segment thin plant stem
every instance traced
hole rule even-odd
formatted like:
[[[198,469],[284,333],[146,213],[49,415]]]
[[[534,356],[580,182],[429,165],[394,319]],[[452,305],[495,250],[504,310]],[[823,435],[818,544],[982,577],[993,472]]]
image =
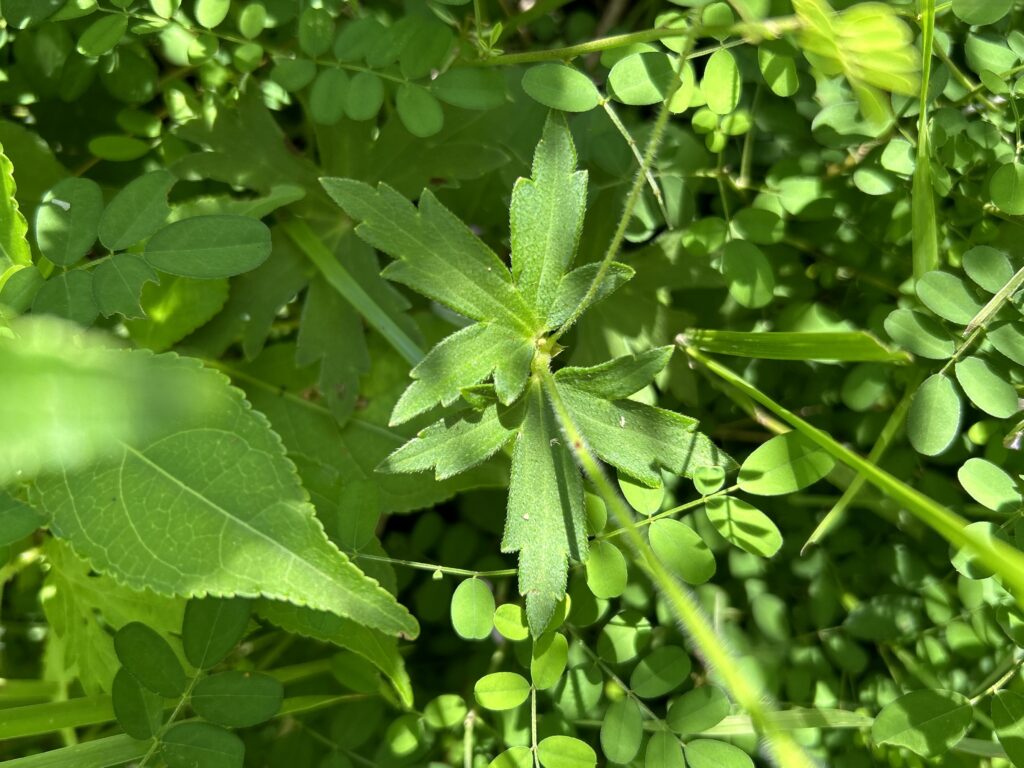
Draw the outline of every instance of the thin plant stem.
[[[549,339],[553,345],[579,318],[596,296],[624,240],[628,226],[645,184],[646,174],[652,166],[662,141],[671,113],[669,105],[673,97],[681,86],[683,69],[686,61],[686,55],[694,41],[694,30],[687,30],[688,35],[684,41],[683,50],[679,57],[679,62],[671,84],[662,102],[661,108],[652,128],[641,166],[628,193],[618,224],[605,254],[587,291],[566,322]]]
[[[733,655],[716,633],[693,594],[672,575],[655,555],[634,524],[631,510],[613,486],[601,464],[591,450],[563,401],[550,371],[538,371],[538,376],[568,445],[580,466],[618,523],[625,528],[628,541],[636,556],[636,562],[666,598],[671,609],[692,640],[707,666],[716,670],[739,705],[746,710],[756,731],[764,736],[775,759],[786,768],[812,768],[814,764],[803,750],[788,734],[778,731],[767,716],[771,708],[764,695],[744,674]]]

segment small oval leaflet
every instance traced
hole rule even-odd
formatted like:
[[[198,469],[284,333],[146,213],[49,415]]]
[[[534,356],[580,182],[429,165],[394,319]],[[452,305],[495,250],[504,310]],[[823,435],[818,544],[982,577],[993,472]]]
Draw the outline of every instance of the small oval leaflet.
[[[600,731],[600,740],[603,751],[609,761],[618,764],[629,764],[639,752],[643,737],[643,716],[637,704],[631,697],[626,697],[610,704],[605,714]]]
[[[58,266],[70,266],[81,260],[91,249],[97,237],[97,223],[104,206],[102,192],[98,184],[89,179],[73,177],[59,181],[50,191],[37,210],[35,217],[35,229],[38,247],[44,256]]]
[[[711,739],[699,739],[686,743],[685,752],[688,764],[692,768],[754,768],[754,763],[747,753],[732,744]]]
[[[538,744],[537,753],[540,763],[545,768],[595,768],[597,761],[596,753],[589,745],[578,739],[568,736],[556,735],[545,738]]]
[[[463,109],[486,110],[501,106],[506,100],[505,82],[501,72],[493,69],[463,67],[450,69],[432,81],[430,88],[434,95],[443,102]]]
[[[200,669],[209,669],[224,659],[243,637],[248,626],[251,610],[251,601],[244,598],[208,598],[190,600],[186,606],[183,623],[182,640],[185,656],[191,664]]]
[[[178,697],[184,692],[186,685],[185,673],[177,657],[167,641],[154,630],[139,622],[131,622],[120,629],[114,636],[114,649],[124,668],[149,690],[168,698]]]
[[[586,562],[586,576],[588,586],[595,597],[606,599],[617,597],[623,593],[627,584],[627,566],[625,558],[621,551],[614,545],[607,541],[596,540],[591,543],[588,558]]]
[[[683,649],[677,646],[667,645],[656,649],[640,661],[631,674],[629,684],[634,693],[643,698],[655,698],[668,694],[680,686],[689,675],[692,667],[691,659]]]
[[[525,613],[519,605],[512,603],[506,603],[499,606],[494,612],[493,621],[494,627],[503,637],[514,642],[525,640],[529,635],[529,628],[527,624]]]
[[[965,252],[963,256],[963,266],[969,277],[978,285],[990,293],[996,293],[1013,277],[1014,271],[1009,259],[1005,253],[989,246],[980,245],[972,248]]]
[[[1022,498],[1016,483],[1011,476],[998,466],[982,458],[972,457],[965,462],[958,471],[957,476],[961,485],[974,500],[988,509],[1006,514],[1010,514],[1022,505]]]
[[[902,347],[915,355],[931,359],[946,359],[953,355],[955,347],[954,340],[938,321],[923,313],[901,307],[890,313],[884,321],[884,328],[889,337]]]
[[[635,105],[648,105],[661,102],[670,90],[675,73],[675,67],[672,57],[662,52],[651,51],[635,53],[617,61],[609,72],[608,81],[616,99],[624,104]]]
[[[492,592],[485,582],[477,578],[469,578],[460,583],[453,594],[450,608],[452,625],[458,635],[466,640],[483,640],[491,634],[493,616],[495,612],[495,602]]]
[[[349,77],[346,71],[336,68],[325,68],[317,75],[310,92],[309,103],[310,115],[315,122],[325,125],[335,125],[341,120],[345,113],[346,99],[349,87]]]
[[[98,236],[103,245],[113,251],[124,249],[147,238],[159,229],[170,214],[167,196],[177,179],[168,171],[161,169],[143,175],[129,183],[109,202],[98,223]]]
[[[709,498],[704,505],[709,519],[723,538],[743,550],[762,557],[772,557],[782,545],[782,536],[772,520],[759,510],[744,500],[733,497],[724,496]]]
[[[194,12],[196,20],[200,25],[209,29],[213,29],[222,23],[227,16],[231,6],[230,0],[196,0]]]
[[[729,714],[730,707],[728,699],[722,690],[714,686],[703,685],[687,692],[672,701],[668,710],[666,722],[673,731],[681,735],[705,731],[715,726]]]
[[[523,703],[529,695],[530,684],[523,676],[512,672],[497,672],[486,675],[478,680],[474,687],[474,694],[478,704],[487,709],[498,711],[512,709]]]
[[[209,279],[237,275],[254,269],[264,262],[271,253],[271,238],[269,228],[259,220],[237,215],[211,215],[190,218],[175,222],[165,227],[151,237],[145,249],[145,257],[151,266],[161,271],[185,277]]]
[[[465,700],[460,696],[455,694],[443,694],[430,701],[424,709],[424,719],[431,727],[439,729],[456,727],[463,722],[468,711]]]
[[[954,568],[963,576],[968,579],[978,580],[988,578],[994,574],[982,561],[974,547],[965,546],[955,550],[951,547],[951,561]],[[1006,540],[1006,535],[996,524],[986,521],[976,521],[967,525],[963,530],[971,538],[990,545],[995,539]]]
[[[996,693],[992,700],[991,713],[996,732],[996,736],[1014,765],[1024,764],[1024,697],[1020,693],[1004,690]]]
[[[541,636],[535,641],[530,664],[531,678],[535,687],[539,690],[545,690],[555,685],[561,677],[566,667],[568,656],[568,642],[565,636],[555,631]]]
[[[644,768],[687,768],[682,747],[677,738],[673,734],[662,731],[651,734],[645,753]]]
[[[383,104],[384,96],[384,83],[377,75],[367,72],[359,72],[351,79],[345,103],[345,113],[352,120],[363,121],[373,119],[378,113]]]
[[[134,676],[125,668],[121,668],[115,675],[111,692],[113,709],[118,722],[128,735],[136,739],[149,739],[158,731],[163,721],[164,699],[158,694],[144,688]]]
[[[760,308],[770,303],[773,298],[775,280],[771,265],[760,249],[754,244],[739,240],[732,240],[726,244],[722,254],[722,272],[729,284],[729,294],[742,306],[750,308]]]
[[[52,276],[40,286],[32,302],[32,313],[37,314],[50,314],[65,318],[84,326],[89,326],[95,319],[99,312],[93,289],[93,276],[89,270],[70,270]]]
[[[427,138],[440,132],[444,124],[444,113],[438,100],[424,87],[406,82],[398,88],[396,95],[396,109],[402,123],[410,133],[419,138]]]
[[[997,418],[1008,418],[1020,410],[1016,389],[1007,376],[1000,373],[985,359],[975,356],[970,356],[959,361],[955,367],[956,378],[967,396],[973,404],[986,413]]]
[[[936,314],[945,319],[964,326],[971,321],[983,307],[963,280],[949,273],[940,271],[933,271],[925,274],[915,286],[918,296],[924,304]]]
[[[547,63],[532,67],[523,76],[522,87],[531,98],[545,106],[567,112],[587,112],[600,104],[600,95],[590,78],[578,70],[562,64]]]
[[[513,747],[503,752],[488,764],[487,768],[533,768],[534,765],[533,754],[530,748],[523,746]]]
[[[771,438],[748,456],[741,466],[738,479],[740,488],[747,493],[770,496],[788,494],[805,488],[822,479],[834,468],[835,461],[830,454],[802,434],[794,430]]]
[[[738,105],[741,93],[741,75],[734,56],[728,49],[720,49],[710,56],[706,64],[701,86],[703,92],[709,108],[718,115],[725,115],[733,111]]]
[[[187,722],[174,725],[161,738],[161,753],[169,768],[242,768],[245,748],[240,738],[231,732],[215,725],[199,722]]]
[[[79,38],[76,49],[83,56],[91,58],[97,58],[111,51],[119,42],[127,29],[129,20],[128,16],[123,14],[111,14],[98,18],[89,25]]]
[[[191,704],[198,715],[215,724],[236,728],[248,727],[268,720],[278,713],[283,699],[283,686],[277,679],[265,674],[236,671],[228,671],[203,678],[196,686],[191,696]]]
[[[989,189],[993,203],[1001,210],[1007,214],[1016,215],[1024,214],[1024,166],[1016,163],[1002,165],[991,177]]]
[[[949,447],[959,434],[962,409],[961,399],[955,385],[950,378],[941,374],[934,374],[924,382],[915,394],[907,416],[907,433],[909,441],[917,452],[930,456],[939,455]]]
[[[698,585],[706,582],[716,573],[716,563],[714,555],[699,534],[684,523],[673,519],[660,519],[651,524],[649,534],[651,546],[664,565],[689,584]]]
[[[937,690],[918,690],[902,696],[884,707],[875,719],[871,729],[872,738],[876,744],[890,744],[905,748],[924,757],[941,754],[951,748],[962,739],[972,720],[972,707],[964,696],[956,692]]]

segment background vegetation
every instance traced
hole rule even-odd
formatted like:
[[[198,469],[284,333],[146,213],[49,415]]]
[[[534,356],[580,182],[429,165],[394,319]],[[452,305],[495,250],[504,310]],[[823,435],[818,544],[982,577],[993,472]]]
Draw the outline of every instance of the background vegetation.
[[[1021,302],[1024,193],[1018,72],[1024,71],[1023,6],[1013,0],[833,2],[822,0],[535,0],[251,0],[1,0],[0,10],[0,758],[15,766],[373,766],[740,768],[747,766],[1024,766],[1024,543],[1020,403],[1024,342]]]

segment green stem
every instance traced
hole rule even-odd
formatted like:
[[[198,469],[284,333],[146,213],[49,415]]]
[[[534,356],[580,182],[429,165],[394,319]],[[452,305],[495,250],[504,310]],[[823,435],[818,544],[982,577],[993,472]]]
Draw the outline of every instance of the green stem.
[[[675,515],[681,512],[704,505],[708,499],[724,495],[739,490],[740,486],[736,484],[683,504],[670,509],[644,518],[638,521],[634,521],[633,526],[637,528],[651,524],[657,520]],[[606,540],[621,535],[627,531],[627,527],[621,527],[599,535],[595,539]]]
[[[674,613],[693,641],[708,667],[716,670],[738,704],[746,710],[757,732],[764,735],[778,764],[791,768],[812,768],[812,761],[790,736],[775,729],[766,715],[770,709],[763,692],[753,685],[731,653],[717,635],[694,596],[666,569],[637,528],[630,509],[615,489],[575,423],[558,390],[551,371],[539,371],[541,383],[562,430],[565,441],[570,447],[578,463],[618,523],[624,527],[628,541],[636,556],[636,562],[663,594]]]
[[[1014,593],[1019,604],[1024,605],[1024,553],[999,540],[988,540],[965,529],[967,524],[964,519],[872,463],[773,400],[733,371],[692,348],[687,348],[687,353],[697,362],[735,389],[765,407],[825,450],[835,458],[865,476],[870,483],[957,548],[969,548],[983,564],[1001,577],[1005,587]]]
[[[410,365],[415,365],[424,357],[424,353],[415,342],[359,284],[305,222],[296,218],[281,219],[278,226],[303,252],[310,259],[330,285],[364,317],[369,324],[382,334]]]
[[[694,42],[693,29],[686,29],[687,34],[672,82],[663,100],[657,117],[653,125],[641,165],[628,194],[615,231],[606,252],[586,293],[566,322],[550,337],[552,343],[558,340],[579,318],[596,296],[607,273],[624,240],[630,221],[643,189],[647,173],[653,165],[671,115],[669,104],[681,85],[682,72],[686,62],[686,54]]]
[[[868,478],[862,473],[858,472],[841,497],[815,529],[801,548],[801,555],[804,555],[809,547],[819,542],[826,535],[840,525],[846,510],[856,499]],[[914,377],[906,391],[887,421],[868,456],[868,461],[877,466],[902,427],[918,384],[920,377]]]
[[[398,559],[387,557],[355,552],[349,554],[352,560],[361,559],[376,561],[439,573],[471,577],[498,577],[513,576],[518,573],[517,569],[505,569],[486,571],[479,571],[436,565],[429,563]]]

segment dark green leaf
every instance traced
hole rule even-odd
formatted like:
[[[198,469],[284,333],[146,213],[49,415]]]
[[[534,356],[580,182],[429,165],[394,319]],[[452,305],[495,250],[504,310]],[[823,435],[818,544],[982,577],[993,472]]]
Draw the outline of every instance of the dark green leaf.
[[[167,170],[157,170],[135,179],[118,192],[103,212],[98,224],[98,235],[102,245],[111,250],[121,250],[152,236],[164,223],[171,213],[166,198],[177,179]]]
[[[38,247],[44,256],[58,266],[71,266],[87,255],[92,248],[97,236],[97,224],[104,206],[102,193],[98,185],[90,179],[68,178],[61,181],[52,188],[36,212],[35,231]]]
[[[196,722],[174,724],[161,738],[161,753],[169,768],[242,768],[245,749],[243,742],[237,736],[221,727],[206,723]]]
[[[175,222],[156,232],[147,243],[145,251],[146,262],[158,270],[179,276],[207,279],[228,277],[253,270],[267,259],[271,251],[270,231],[262,222],[245,216],[225,215],[210,215],[190,218]]]
[[[162,696],[143,687],[135,676],[125,668],[121,668],[114,677],[111,695],[115,715],[119,724],[130,737],[137,739],[149,739],[156,734],[163,722],[164,700]]]
[[[185,656],[194,667],[201,669],[210,669],[224,659],[243,637],[248,627],[251,610],[250,600],[242,598],[231,599],[208,597],[190,600],[186,607],[182,631],[182,640]]]
[[[98,309],[106,318],[119,313],[127,319],[143,318],[145,314],[140,302],[143,288],[147,282],[159,282],[159,277],[151,267],[140,257],[133,254],[123,253],[113,255],[107,260],[99,264],[93,271],[93,292]]]
[[[266,674],[235,671],[228,671],[203,678],[195,687],[190,698],[191,705],[197,714],[206,720],[219,725],[236,728],[248,727],[268,720],[278,713],[283,699],[283,686],[277,679]]]
[[[902,696],[884,707],[873,723],[871,730],[872,739],[878,744],[890,744],[903,747],[921,756],[928,757],[943,754],[962,739],[972,720],[972,708],[966,698],[959,693],[937,690],[919,690]]]
[[[114,636],[114,647],[118,657],[125,669],[144,686],[151,691],[167,698],[179,697],[186,689],[185,673],[177,657],[167,641],[151,628],[139,622],[132,622],[121,628]]]
[[[600,95],[590,78],[581,72],[563,64],[547,63],[534,66],[527,70],[522,81],[523,90],[534,100],[547,107],[567,112],[587,112],[600,104]]]

